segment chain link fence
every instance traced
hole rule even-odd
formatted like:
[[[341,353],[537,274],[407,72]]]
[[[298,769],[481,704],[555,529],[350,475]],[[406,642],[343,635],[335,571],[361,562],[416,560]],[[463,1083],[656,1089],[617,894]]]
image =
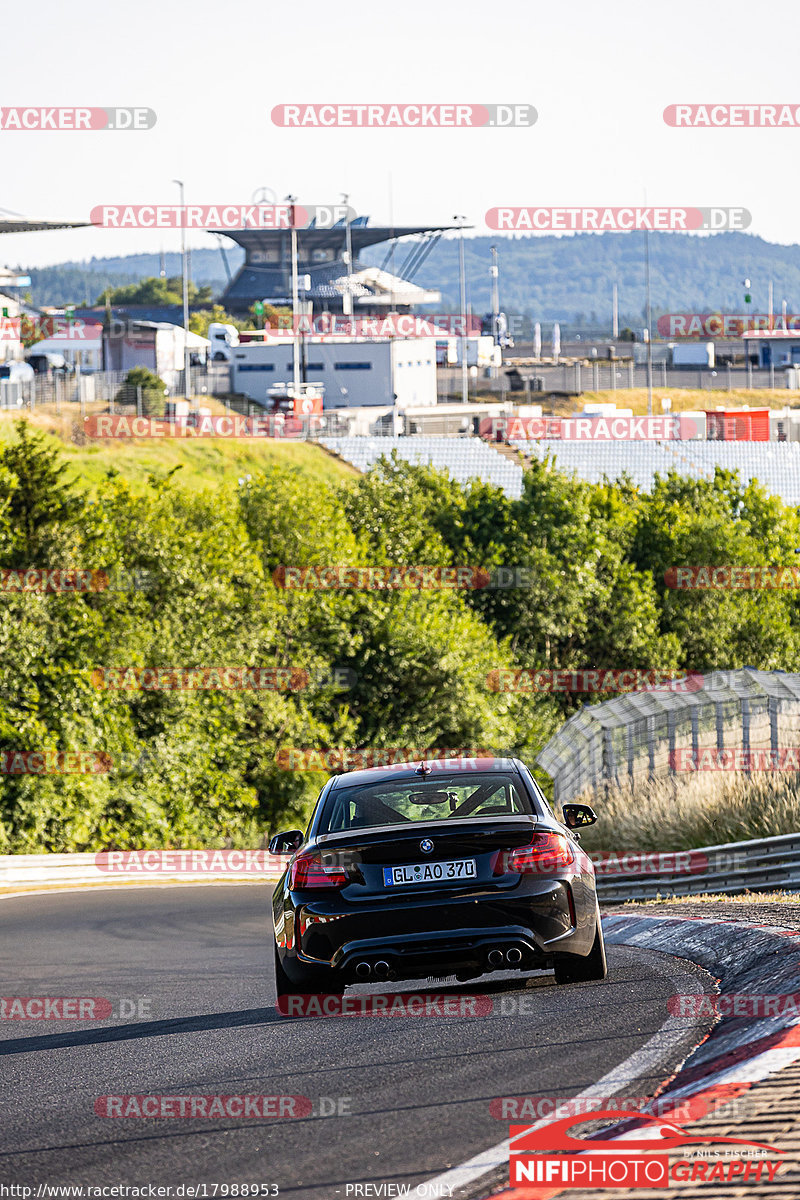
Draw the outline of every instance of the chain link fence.
[[[586,792],[626,783],[631,784],[676,776],[680,770],[696,770],[707,750],[712,761],[724,765],[726,755],[736,755],[735,765],[745,773],[764,768],[764,763],[776,763],[786,750],[800,747],[800,674],[742,669],[670,681],[669,690],[635,692],[593,705],[587,705],[568,720],[543,748],[535,762],[554,779],[554,800],[560,805]]]

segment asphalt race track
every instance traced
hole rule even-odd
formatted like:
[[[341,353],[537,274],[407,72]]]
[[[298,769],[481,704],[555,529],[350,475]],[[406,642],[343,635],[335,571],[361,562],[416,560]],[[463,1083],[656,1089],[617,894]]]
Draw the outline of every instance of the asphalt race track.
[[[484,1017],[359,1017],[283,1018],[275,1008],[268,886],[222,884],[186,887],[131,887],[0,899],[0,957],[3,997],[109,997],[115,1015],[95,1020],[0,1020],[0,1077],[2,1081],[0,1184],[275,1184],[281,1196],[321,1199],[359,1195],[350,1184],[366,1183],[414,1186],[502,1141],[509,1125],[489,1115],[490,1101],[508,1095],[570,1096],[590,1086],[648,1042],[667,1019],[667,997],[680,988],[703,991],[710,978],[690,965],[654,952],[611,948],[608,981],[557,988],[550,973],[455,987],[431,982],[423,991],[491,994],[495,1011]],[[276,1095],[309,1097],[313,1112],[300,1118],[110,1118],[94,1113],[98,1096],[121,1095]],[[687,1024],[681,1039],[654,1049],[645,1078],[632,1079],[618,1094],[641,1096],[672,1072],[703,1032]],[[527,1012],[509,1015],[511,1004],[522,999]],[[342,1115],[319,1114],[339,1107]]]

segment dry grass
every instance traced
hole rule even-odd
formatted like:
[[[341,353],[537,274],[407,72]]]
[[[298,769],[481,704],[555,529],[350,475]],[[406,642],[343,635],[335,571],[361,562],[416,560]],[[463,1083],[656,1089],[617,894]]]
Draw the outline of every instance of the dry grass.
[[[729,392],[722,386],[713,390],[707,389],[663,387],[653,383],[653,410],[656,415],[661,415],[661,399],[668,396],[672,401],[672,411],[714,410],[718,407],[737,408],[747,405],[751,408],[781,409],[787,406],[800,406],[800,393],[787,389],[734,389]],[[635,415],[647,414],[647,388],[637,388],[628,390],[585,392],[581,397],[581,403],[616,403],[618,407],[631,408]],[[724,373],[720,373],[717,380],[724,379]]]
[[[654,899],[625,901],[622,907],[633,906],[637,907],[662,905],[677,906],[682,905],[686,906],[710,903],[723,903],[731,905],[774,904],[785,904],[797,907],[800,896],[798,892],[781,890],[773,892],[765,892],[751,891],[733,895],[710,893],[706,893],[682,896],[667,896]]]
[[[792,833],[800,831],[800,782],[797,773],[775,773],[752,774],[701,773],[686,780],[659,780],[622,786],[589,798],[599,816],[598,824],[581,832],[584,849],[621,852],[643,850],[680,850]]]
[[[654,382],[653,391],[653,411],[655,415],[662,415],[661,400],[665,396],[672,399],[672,412],[693,411],[711,411],[718,407],[737,408],[747,405],[752,408],[782,409],[787,406],[800,408],[800,392],[784,389],[734,389],[728,392],[724,386],[714,389],[663,387]],[[636,416],[647,414],[647,388],[622,389],[615,390],[587,391],[576,397],[544,402],[537,393],[516,392],[509,396],[517,405],[529,401],[534,404],[543,403],[547,413],[558,416],[570,415],[582,408],[584,404],[615,403],[618,408],[630,408]],[[496,394],[477,392],[481,399],[498,399]],[[724,373],[719,373],[718,380],[724,380]]]

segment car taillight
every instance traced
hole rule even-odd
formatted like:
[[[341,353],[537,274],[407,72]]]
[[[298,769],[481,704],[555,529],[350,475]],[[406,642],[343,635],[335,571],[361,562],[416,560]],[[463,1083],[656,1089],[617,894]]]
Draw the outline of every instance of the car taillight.
[[[550,874],[573,863],[571,844],[565,836],[551,832],[535,833],[531,843],[511,851],[502,852],[498,855],[494,869],[494,874],[499,875],[509,872],[539,874]]]
[[[294,860],[290,870],[290,888],[295,889],[336,889],[346,886],[349,880],[347,872],[341,865],[325,863],[317,852],[298,855]]]

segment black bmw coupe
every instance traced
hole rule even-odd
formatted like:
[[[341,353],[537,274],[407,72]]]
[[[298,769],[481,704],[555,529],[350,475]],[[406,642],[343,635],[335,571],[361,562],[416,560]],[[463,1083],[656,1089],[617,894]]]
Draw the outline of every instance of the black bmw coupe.
[[[554,969],[557,983],[599,980],[606,976],[606,959],[591,859],[580,849],[577,827],[597,820],[588,805],[563,805],[564,823],[558,821],[528,769],[516,758],[433,760],[368,769],[332,776],[322,789],[307,831],[291,830],[272,837],[270,851],[287,856],[287,867],[273,893],[277,994],[341,994],[349,983],[452,977],[465,981],[493,971]]]

